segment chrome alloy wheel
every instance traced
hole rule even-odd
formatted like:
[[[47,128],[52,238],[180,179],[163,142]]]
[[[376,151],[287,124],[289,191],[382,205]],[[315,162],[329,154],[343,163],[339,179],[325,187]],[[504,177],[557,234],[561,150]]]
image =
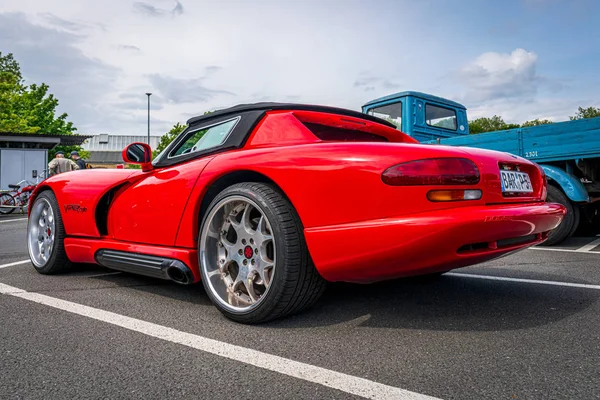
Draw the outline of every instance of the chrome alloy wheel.
[[[228,196],[215,205],[207,218],[200,237],[200,258],[204,276],[208,277],[207,285],[212,294],[224,307],[233,311],[242,312],[250,311],[258,306],[267,293],[271,285],[276,263],[276,248],[270,223],[267,217],[255,202],[243,196]]]
[[[47,199],[41,198],[33,207],[30,214],[28,228],[28,248],[31,260],[38,267],[42,267],[46,265],[51,256],[55,240],[55,216],[52,207]]]

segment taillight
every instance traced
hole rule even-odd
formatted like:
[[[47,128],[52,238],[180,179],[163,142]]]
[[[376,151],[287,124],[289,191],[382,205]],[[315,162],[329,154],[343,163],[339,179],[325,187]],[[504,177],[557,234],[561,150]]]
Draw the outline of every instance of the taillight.
[[[476,165],[470,160],[463,158],[436,158],[434,159],[426,159],[408,162],[392,166],[385,171],[382,175],[383,182],[389,185],[399,186],[412,185],[468,185],[477,184],[480,179],[480,174]]]

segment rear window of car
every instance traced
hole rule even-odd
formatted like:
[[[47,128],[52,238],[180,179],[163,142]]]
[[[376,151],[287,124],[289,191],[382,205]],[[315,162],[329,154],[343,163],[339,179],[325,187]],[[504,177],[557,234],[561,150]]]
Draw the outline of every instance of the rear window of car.
[[[214,125],[190,131],[186,135],[186,139],[181,144],[171,151],[170,156],[171,158],[186,154],[193,153],[221,145],[227,138],[239,120],[239,117]]]
[[[321,124],[304,122],[303,124],[319,139],[325,141],[363,142],[386,142],[389,140],[382,136],[363,131],[340,128]]]

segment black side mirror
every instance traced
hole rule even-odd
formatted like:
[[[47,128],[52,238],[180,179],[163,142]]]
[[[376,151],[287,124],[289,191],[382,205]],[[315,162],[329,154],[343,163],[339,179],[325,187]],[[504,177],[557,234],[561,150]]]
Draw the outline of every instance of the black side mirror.
[[[38,174],[37,170],[32,170],[32,178],[35,178],[33,179],[37,178]]]
[[[154,169],[151,163],[152,159],[152,151],[149,145],[144,143],[132,143],[125,148],[122,153],[123,160],[128,163],[134,164],[138,164],[142,166],[142,171],[146,172]]]

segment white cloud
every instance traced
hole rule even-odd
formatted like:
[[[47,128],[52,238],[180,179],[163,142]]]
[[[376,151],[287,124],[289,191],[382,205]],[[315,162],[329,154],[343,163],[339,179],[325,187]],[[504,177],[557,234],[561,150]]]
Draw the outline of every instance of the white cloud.
[[[3,52],[13,52],[31,82],[47,82],[61,102],[60,111],[66,111],[80,131],[126,133],[145,130],[145,92],[152,92],[152,132],[159,135],[176,122],[205,111],[263,99],[324,104],[359,109],[364,102],[395,90],[412,68],[397,58],[397,54],[414,54],[417,45],[396,38],[397,24],[403,24],[408,30],[413,23],[410,10],[381,24],[381,10],[350,0],[343,3],[349,6],[340,8],[338,1],[322,2],[309,0],[298,3],[262,0],[259,5],[236,1],[201,2],[166,0],[143,0],[137,1],[107,0],[100,2],[77,0],[3,0],[0,10],[5,25],[0,43]],[[361,71],[366,71],[377,80],[365,87],[352,86],[361,78]],[[36,44],[45,36],[54,38],[45,51]],[[94,68],[74,68],[65,59],[75,64],[92,63]],[[376,45],[364,34],[365,30],[381,39]],[[433,64],[420,70],[435,72]],[[390,2],[390,7],[402,7],[398,2]],[[426,82],[431,75],[413,81]],[[18,40],[9,39],[18,30]]]
[[[538,56],[534,53],[519,48],[509,53],[486,52],[482,54],[462,68],[460,72],[460,77],[467,89],[467,97],[472,101],[481,101],[504,98],[533,98],[538,91],[539,77],[536,72]]]
[[[152,92],[151,104],[152,134],[162,134],[172,125],[209,110],[255,101],[289,101],[331,105],[359,110],[366,101],[401,90],[418,90],[464,102],[472,116],[480,111],[495,114],[507,112],[519,119],[518,110],[537,115],[568,115],[571,111],[570,103],[594,96],[600,89],[597,82],[580,79],[575,68],[571,75],[577,82],[547,78],[543,62],[548,59],[549,44],[542,49],[529,39],[527,52],[518,34],[510,38],[511,53],[484,53],[494,43],[487,36],[490,27],[503,21],[480,18],[466,27],[460,18],[448,17],[458,9],[453,3],[437,2],[434,14],[431,3],[406,0],[381,0],[377,2],[354,0],[304,0],[300,1],[258,0],[252,2],[236,0],[102,0],[0,0],[0,52],[13,52],[29,82],[46,82],[60,101],[59,112],[66,112],[82,133],[104,132],[128,134],[144,133],[146,129],[147,92]],[[468,36],[478,29],[481,26],[482,38]],[[561,101],[546,92],[561,91]],[[561,49],[561,58],[568,59],[567,49]]]
[[[570,115],[574,115],[578,106],[597,105],[599,100],[593,96],[587,96],[581,87],[574,86],[572,79],[550,78],[539,74],[538,69],[539,58],[536,53],[519,48],[509,53],[485,52],[462,67],[456,76],[462,87],[458,89],[456,99],[467,106],[469,119],[499,115],[507,122],[518,123],[535,119],[549,119],[556,122],[568,120]],[[597,81],[589,84],[597,86]]]

